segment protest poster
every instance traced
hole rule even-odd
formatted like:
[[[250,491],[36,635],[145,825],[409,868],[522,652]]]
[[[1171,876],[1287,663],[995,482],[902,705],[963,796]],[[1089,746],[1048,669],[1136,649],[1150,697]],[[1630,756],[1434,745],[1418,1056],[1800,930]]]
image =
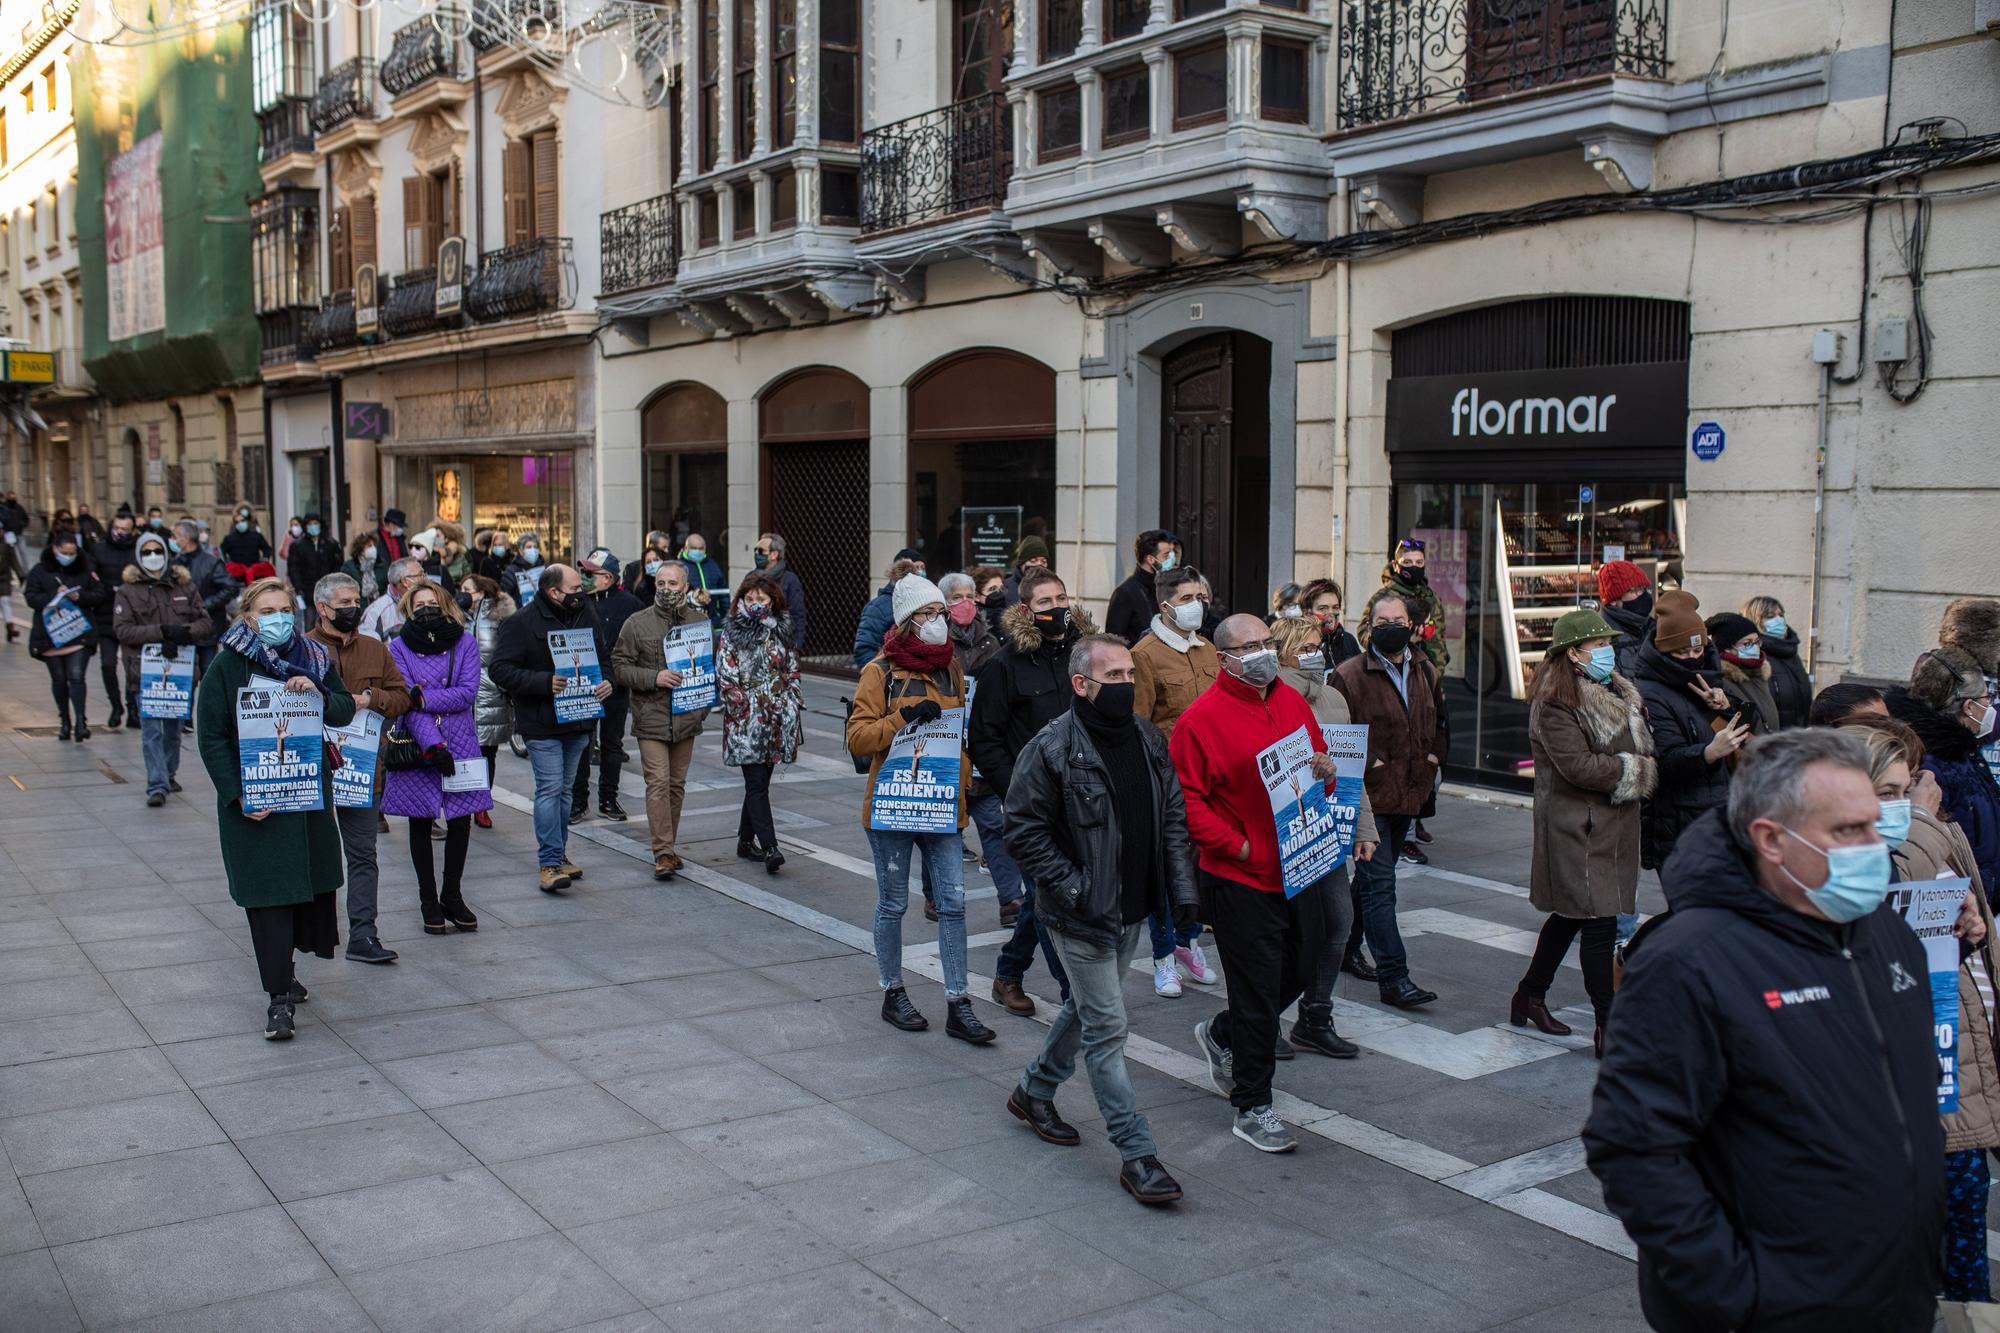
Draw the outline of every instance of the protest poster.
[[[488,786],[486,758],[482,755],[470,759],[454,758],[454,772],[443,777],[441,786],[444,792],[485,791]]]
[[[513,575],[519,604],[523,607],[530,605],[539,592],[540,570],[519,569],[514,571]]]
[[[1933,880],[1893,884],[1888,901],[1923,942],[1930,982],[1934,1036],[1939,1069],[1938,1108],[1942,1115],[1958,1110],[1957,1038],[1959,943],[1953,929],[1971,883],[1968,878],[1941,877]],[[1915,982],[1899,976],[1893,984],[1900,991]],[[1783,995],[1775,991],[1766,995],[1767,1004],[1774,995]]]
[[[193,698],[195,653],[191,648],[176,649],[171,657],[164,645],[149,644],[142,646],[140,670],[140,717],[145,718],[186,721],[191,719]]]
[[[1343,821],[1321,782],[1311,773],[1312,749],[1310,734],[1301,727],[1257,754],[1258,771],[1270,800],[1279,845],[1282,886],[1288,899],[1307,889],[1343,864],[1352,843],[1356,806],[1348,803]]]
[[[344,763],[331,774],[334,805],[338,808],[371,809],[376,803],[375,790],[381,740],[385,723],[381,714],[368,709],[357,710],[352,722],[347,727],[326,727],[326,737],[338,746]]]
[[[875,830],[916,833],[947,833],[957,831],[965,711],[962,707],[946,710],[930,722],[906,725],[896,736],[876,780],[872,799],[870,827]]]
[[[595,697],[594,691],[603,680],[594,631],[587,629],[550,631],[548,637],[555,675],[568,681],[570,686],[553,699],[557,721],[568,722],[601,718],[604,713],[602,702]]]
[[[246,813],[315,811],[323,808],[323,698],[317,690],[296,693],[281,689],[260,688],[253,685],[237,691],[236,714],[241,780],[241,807]]]
[[[666,667],[680,672],[683,680],[671,690],[671,712],[677,715],[714,707],[718,700],[718,685],[715,667],[713,626],[706,620],[697,623],[677,625],[663,638],[662,645]]]
[[[75,605],[71,597],[62,597],[46,605],[42,612],[45,628],[53,648],[63,648],[78,640],[93,627],[88,615]]]

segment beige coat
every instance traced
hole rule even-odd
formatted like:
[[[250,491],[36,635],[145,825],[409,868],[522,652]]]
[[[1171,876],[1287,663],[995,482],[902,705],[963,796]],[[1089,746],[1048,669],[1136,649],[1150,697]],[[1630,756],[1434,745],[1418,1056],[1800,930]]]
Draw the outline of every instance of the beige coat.
[[[1635,911],[1640,862],[1640,800],[1653,792],[1659,776],[1644,704],[1636,687],[1615,673],[1607,686],[1579,679],[1580,705],[1570,709],[1544,694],[1530,705],[1529,737],[1535,772],[1530,900],[1537,909],[1570,918],[1601,918]]]
[[[1996,1054],[1995,1035],[1974,981],[1968,954],[1958,972],[1958,1112],[1943,1116],[1947,1152],[2000,1148],[2000,1054]],[[1913,808],[1910,838],[1891,855],[1898,881],[1928,880],[1945,874],[1972,880],[1987,927],[1986,941],[1976,950],[1991,981],[2000,985],[2000,969],[1996,969],[1995,924],[1969,843],[1958,826],[1940,820],[1921,809]]]
[[[1189,652],[1181,653],[1148,631],[1131,649],[1135,667],[1135,715],[1151,722],[1169,739],[1175,722],[1193,701],[1214,682],[1220,670],[1217,652],[1211,643],[1196,636]]]
[[[1295,667],[1280,666],[1279,679],[1299,692],[1312,709],[1319,722],[1326,724],[1347,725],[1353,722],[1345,697],[1337,690],[1326,684],[1319,673],[1307,673]],[[1372,806],[1366,790],[1364,764],[1364,782],[1359,799],[1356,827],[1356,842],[1377,842],[1377,837]]]

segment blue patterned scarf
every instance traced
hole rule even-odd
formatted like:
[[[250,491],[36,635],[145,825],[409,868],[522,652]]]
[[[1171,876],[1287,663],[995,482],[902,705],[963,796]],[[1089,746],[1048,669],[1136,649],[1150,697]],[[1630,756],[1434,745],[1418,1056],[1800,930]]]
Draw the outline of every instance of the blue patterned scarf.
[[[323,686],[325,677],[332,664],[329,651],[296,628],[291,639],[276,651],[263,642],[257,631],[246,622],[239,621],[224,634],[220,645],[246,658],[254,669],[271,678],[283,681],[294,675],[306,675],[318,686]]]

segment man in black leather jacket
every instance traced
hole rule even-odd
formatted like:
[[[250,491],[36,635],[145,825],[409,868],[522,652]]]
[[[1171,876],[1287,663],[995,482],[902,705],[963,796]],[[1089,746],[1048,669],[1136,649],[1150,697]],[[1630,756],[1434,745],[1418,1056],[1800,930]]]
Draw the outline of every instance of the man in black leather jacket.
[[[1040,889],[1042,920],[1069,977],[1069,991],[1044,1046],[1008,1099],[1007,1108],[1045,1141],[1066,1147],[1078,1143],[1078,1132],[1058,1117],[1052,1098],[1072,1073],[1081,1046],[1106,1132],[1121,1154],[1120,1184],[1142,1204],[1166,1204],[1181,1197],[1181,1188],[1159,1163],[1147,1119],[1137,1108],[1123,1057],[1127,1026],[1121,983],[1157,910],[1190,925],[1197,919],[1198,893],[1183,796],[1164,738],[1149,722],[1134,717],[1134,668],[1130,652],[1116,636],[1088,635],[1075,642],[1068,659],[1070,708],[1035,735],[1016,757],[1007,799],[1007,846]]]

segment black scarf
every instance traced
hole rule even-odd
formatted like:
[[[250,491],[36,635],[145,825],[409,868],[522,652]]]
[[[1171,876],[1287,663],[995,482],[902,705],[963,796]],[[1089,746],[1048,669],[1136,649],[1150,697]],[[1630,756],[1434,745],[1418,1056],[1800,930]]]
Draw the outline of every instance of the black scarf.
[[[1154,845],[1156,841],[1151,773],[1145,745],[1132,716],[1106,720],[1091,702],[1078,695],[1072,706],[1078,723],[1085,729],[1109,773],[1110,801],[1118,813],[1121,921],[1127,925],[1150,918],[1155,908]]]
[[[433,617],[408,619],[404,624],[399,636],[412,652],[426,656],[436,656],[450,652],[465,632],[465,626],[445,615],[441,614]]]

